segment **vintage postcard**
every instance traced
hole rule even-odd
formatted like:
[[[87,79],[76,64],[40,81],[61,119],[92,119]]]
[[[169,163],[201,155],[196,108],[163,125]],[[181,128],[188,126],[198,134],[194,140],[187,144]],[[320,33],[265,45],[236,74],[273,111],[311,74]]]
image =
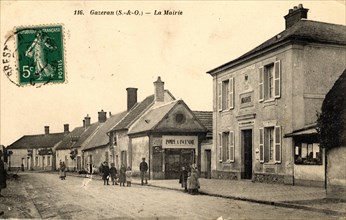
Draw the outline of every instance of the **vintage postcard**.
[[[0,139],[0,218],[9,219],[231,219],[338,219],[346,217],[346,178],[345,174],[346,152],[345,90],[346,60],[346,4],[345,0],[313,1],[83,1],[18,1],[2,0],[1,4]]]

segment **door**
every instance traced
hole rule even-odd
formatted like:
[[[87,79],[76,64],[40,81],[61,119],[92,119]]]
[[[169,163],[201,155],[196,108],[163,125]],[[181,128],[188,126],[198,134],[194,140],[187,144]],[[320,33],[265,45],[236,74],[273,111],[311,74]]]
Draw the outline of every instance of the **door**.
[[[77,170],[81,170],[81,157],[79,156],[77,156]]]
[[[205,178],[206,178],[210,179],[211,177],[211,150],[205,150],[206,160],[206,174]]]
[[[242,140],[244,152],[244,166],[243,179],[252,179],[252,130],[250,129],[248,130],[242,130]]]
[[[45,156],[43,156],[42,159],[42,167],[44,171],[45,169]]]
[[[165,179],[177,179],[180,177],[180,173],[183,166],[189,169],[190,165],[195,162],[194,161],[194,150],[190,149],[167,149],[165,152]]]

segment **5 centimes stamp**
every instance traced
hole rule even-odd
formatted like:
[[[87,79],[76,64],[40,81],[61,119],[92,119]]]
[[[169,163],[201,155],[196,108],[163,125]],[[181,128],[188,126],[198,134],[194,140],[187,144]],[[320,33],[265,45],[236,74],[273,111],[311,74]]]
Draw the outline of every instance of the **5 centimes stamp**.
[[[64,82],[66,77],[65,73],[64,52],[63,29],[62,25],[56,25],[52,26],[18,27],[15,30],[17,50],[18,85],[24,85],[29,84],[33,85],[37,84],[58,83]]]

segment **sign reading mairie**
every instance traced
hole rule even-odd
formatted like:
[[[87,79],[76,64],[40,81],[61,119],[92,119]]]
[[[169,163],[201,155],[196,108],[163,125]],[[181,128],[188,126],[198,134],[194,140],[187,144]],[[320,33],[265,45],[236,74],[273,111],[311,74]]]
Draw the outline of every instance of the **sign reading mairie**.
[[[162,148],[197,148],[198,144],[198,137],[196,136],[162,136]]]

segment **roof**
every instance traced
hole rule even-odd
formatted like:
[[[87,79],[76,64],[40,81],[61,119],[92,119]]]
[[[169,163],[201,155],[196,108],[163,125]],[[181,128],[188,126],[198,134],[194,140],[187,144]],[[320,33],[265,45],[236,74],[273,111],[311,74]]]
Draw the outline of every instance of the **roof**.
[[[142,120],[138,120],[138,121],[130,131],[129,134],[140,133],[138,132],[148,131],[152,130],[162,119],[180,100],[176,101],[174,101],[155,107],[154,107],[149,110],[142,116]]]
[[[101,146],[106,145],[109,143],[109,137],[107,134],[108,131],[122,119],[123,119],[126,114],[126,111],[110,116],[104,123],[98,123],[98,127],[95,130],[95,131],[84,147],[83,150],[86,150]]]
[[[82,145],[87,139],[95,130],[98,127],[99,123],[97,122],[92,124],[86,128],[82,127],[78,127],[73,130],[72,132],[65,136],[61,143],[59,143],[56,149],[57,150],[70,149],[74,148],[78,148],[82,146]]]
[[[65,134],[66,133],[50,133],[52,134],[29,135],[25,135],[7,147],[7,149],[22,149],[41,148],[48,148],[53,147],[64,138]]]
[[[154,100],[155,96],[153,95],[149,95],[151,96],[146,97],[142,102],[138,103],[134,106],[131,109],[126,115],[117,125],[109,129],[112,131],[127,129],[130,127],[130,126],[134,121],[137,118],[149,107],[154,103]]]
[[[340,25],[308,20],[300,20],[300,21],[278,34],[263,43],[241,56],[233,60],[222,65],[207,72],[210,74],[214,74],[218,72],[234,66],[238,65],[252,57],[257,55],[265,50],[275,48],[275,46],[280,46],[287,42],[297,42],[301,41],[306,42],[314,42],[328,44],[346,45],[346,28],[344,25]]]
[[[284,135],[285,139],[287,137],[291,137],[304,136],[317,135],[317,124],[315,123],[313,124],[312,124],[296,130],[291,133],[286,134]]]
[[[213,112],[211,111],[193,111],[194,114],[199,121],[206,127],[208,131],[212,131],[213,127]]]

